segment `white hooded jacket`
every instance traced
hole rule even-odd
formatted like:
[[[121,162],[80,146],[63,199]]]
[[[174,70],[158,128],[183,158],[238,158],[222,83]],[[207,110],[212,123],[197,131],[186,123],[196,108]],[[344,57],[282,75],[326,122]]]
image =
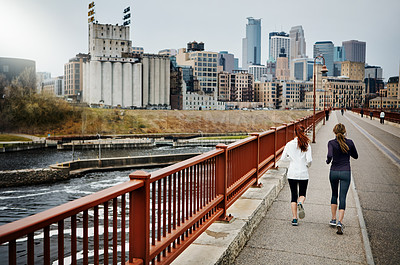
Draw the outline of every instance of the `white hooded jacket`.
[[[288,142],[285,147],[282,154],[281,159],[283,161],[288,161],[290,162],[287,174],[287,178],[290,179],[304,180],[309,179],[308,169],[311,165],[312,161],[312,156],[311,147],[309,143],[307,150],[308,151],[302,152],[298,146],[298,141],[296,136],[296,138]]]

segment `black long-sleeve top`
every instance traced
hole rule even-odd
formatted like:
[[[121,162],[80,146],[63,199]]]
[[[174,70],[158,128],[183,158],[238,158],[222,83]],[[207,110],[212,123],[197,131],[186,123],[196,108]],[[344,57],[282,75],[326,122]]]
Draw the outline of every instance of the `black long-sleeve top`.
[[[345,141],[349,148],[349,150],[347,153],[343,153],[337,140],[337,139],[330,140],[328,143],[328,151],[326,163],[329,164],[332,160],[331,169],[329,170],[338,171],[349,171],[351,170],[350,165],[350,156],[356,159],[358,158],[358,154],[355,146],[352,140],[346,138]]]

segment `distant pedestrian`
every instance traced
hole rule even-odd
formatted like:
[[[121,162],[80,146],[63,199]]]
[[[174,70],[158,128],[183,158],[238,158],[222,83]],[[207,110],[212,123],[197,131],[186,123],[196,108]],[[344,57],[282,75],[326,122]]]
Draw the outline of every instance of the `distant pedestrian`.
[[[325,111],[326,121],[330,120],[329,119],[329,109],[326,109]]]
[[[371,111],[370,110],[369,114],[371,121],[373,117],[373,112]]]
[[[308,168],[311,164],[312,160],[311,146],[309,145],[310,140],[305,133],[305,128],[301,125],[296,125],[295,130],[296,137],[287,143],[282,154],[282,160],[290,162],[288,169],[287,176],[291,192],[291,209],[293,217],[292,222],[293,227],[298,225],[298,221],[297,214],[300,219],[305,218],[305,213],[303,204],[306,198],[306,193],[309,177]]]
[[[380,116],[380,123],[383,124],[384,124],[385,112],[383,111],[381,111]]]
[[[365,110],[361,109],[360,114],[361,114],[361,118],[363,118],[364,111]]]
[[[342,107],[341,111],[341,115],[345,114],[344,113],[344,109]]]
[[[356,148],[352,140],[346,138],[346,130],[343,124],[340,123],[334,126],[333,132],[336,134],[336,138],[328,142],[328,151],[326,163],[328,164],[332,162],[329,175],[332,193],[331,202],[331,208],[332,218],[329,224],[332,226],[336,226],[337,230],[337,234],[343,234],[344,224],[343,226],[343,221],[346,205],[346,198],[351,180],[350,157],[357,159],[358,155]],[[338,206],[337,202],[339,196],[339,216],[338,223],[336,220],[336,215]],[[339,185],[340,187],[340,193],[339,190]]]

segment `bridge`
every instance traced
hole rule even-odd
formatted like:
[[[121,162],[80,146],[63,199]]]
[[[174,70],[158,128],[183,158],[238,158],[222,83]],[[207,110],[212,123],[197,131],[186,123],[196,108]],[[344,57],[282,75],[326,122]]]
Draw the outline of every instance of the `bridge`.
[[[301,263],[345,263],[350,264],[399,263],[399,211],[397,206],[399,202],[398,153],[400,149],[398,128],[386,125],[380,126],[378,121],[359,118],[356,114],[347,112],[342,117],[339,112],[334,112],[328,122],[322,126],[323,112],[318,112],[317,119],[319,130],[312,148],[314,161],[310,171],[310,182],[306,204],[307,216],[295,231],[290,224],[290,213],[288,189],[284,184],[285,166],[278,161],[285,144],[294,137],[294,125],[299,122],[309,129],[313,121],[312,116],[260,133],[255,133],[247,138],[228,145],[217,145],[216,149],[151,173],[140,171],[131,173],[127,182],[43,212],[0,227],[0,244],[8,249],[8,264],[92,263],[169,264],[200,264],[233,263],[235,258],[237,264]],[[354,184],[348,199],[349,208],[345,217],[346,231],[341,239],[326,225],[330,218],[328,168],[324,163],[327,140],[333,138],[332,128],[338,121],[345,124],[350,138],[354,140],[361,157],[352,162]],[[258,193],[273,189],[276,196],[260,198]],[[217,246],[205,242],[210,236]],[[201,251],[210,249],[219,250],[213,252]],[[228,234],[233,229],[237,235]]]

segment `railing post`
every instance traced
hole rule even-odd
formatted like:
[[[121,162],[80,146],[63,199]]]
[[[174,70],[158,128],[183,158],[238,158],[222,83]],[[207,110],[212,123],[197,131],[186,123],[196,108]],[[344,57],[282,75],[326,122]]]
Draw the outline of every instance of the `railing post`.
[[[128,176],[133,180],[140,180],[144,181],[144,186],[136,190],[130,192],[129,211],[129,258],[128,262],[134,264],[144,264],[146,265],[150,263],[149,257],[150,253],[150,239],[149,241],[150,233],[150,178],[151,174],[144,171],[136,171]]]
[[[277,128],[275,127],[271,127],[270,129],[274,130],[274,161],[273,168],[277,168],[276,165],[276,153],[277,149],[276,151],[277,147]]]
[[[295,131],[296,121],[292,120],[291,119],[290,123],[293,124],[293,132],[291,138],[292,139],[296,138],[295,137]]]
[[[285,145],[288,141],[288,124],[287,123],[283,123],[283,124],[285,127]]]
[[[262,185],[263,184],[259,183],[259,165],[260,147],[260,142],[259,133],[250,133],[251,136],[256,136],[257,138],[257,142],[256,159],[256,181],[254,185],[252,186],[258,187],[262,187]]]
[[[231,215],[227,217],[227,201],[228,203],[227,194],[227,188],[228,182],[227,184],[228,170],[228,146],[224,144],[219,144],[215,147],[218,149],[222,149],[224,152],[222,156],[218,156],[217,158],[216,165],[216,190],[217,194],[222,194],[224,198],[222,202],[218,206],[223,209],[223,213],[222,214],[219,218],[219,220],[228,222],[233,218]]]

